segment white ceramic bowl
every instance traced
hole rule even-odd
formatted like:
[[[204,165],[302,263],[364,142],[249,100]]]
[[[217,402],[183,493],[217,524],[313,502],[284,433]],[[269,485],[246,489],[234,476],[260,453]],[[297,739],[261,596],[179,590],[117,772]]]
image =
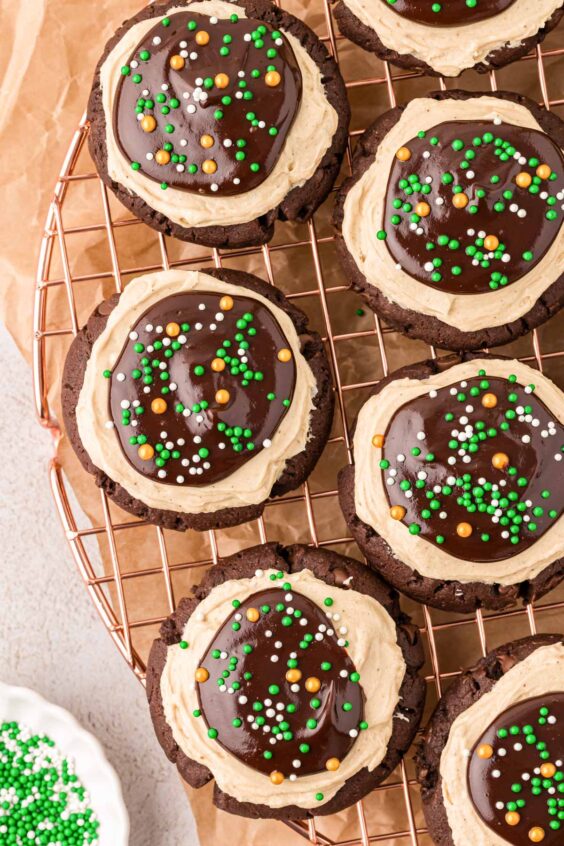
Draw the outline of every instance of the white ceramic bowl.
[[[30,689],[10,686],[0,682],[0,721],[16,721],[30,728],[35,733],[48,735],[66,757],[72,758],[77,775],[90,795],[90,803],[100,823],[99,834],[99,846],[129,846],[129,821],[117,775],[106,759],[100,743],[89,733],[83,729],[72,715],[60,707],[52,704]]]

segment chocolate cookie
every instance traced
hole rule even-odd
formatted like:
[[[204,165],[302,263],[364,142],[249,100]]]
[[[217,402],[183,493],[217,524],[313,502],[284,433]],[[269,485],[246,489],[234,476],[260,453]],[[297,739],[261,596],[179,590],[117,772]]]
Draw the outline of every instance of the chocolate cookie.
[[[147,696],[158,741],[183,778],[195,788],[215,779],[214,803],[221,809],[247,817],[293,819],[333,813],[359,800],[389,775],[411,744],[420,720],[425,696],[425,682],[418,673],[424,661],[419,631],[400,610],[397,594],[360,563],[332,552],[298,545],[287,548],[271,543],[248,549],[223,560],[208,571],[194,598],[183,599],[174,614],[162,625],[160,638],[153,643],[147,670]]]
[[[445,90],[384,113],[362,136],[355,151],[352,176],[340,190],[334,216],[340,257],[352,288],[361,293],[368,305],[398,331],[446,349],[469,350],[509,343],[552,317],[564,303],[564,157],[564,122],[526,98],[506,91],[490,95]]]
[[[339,475],[340,504],[350,531],[369,562],[387,581],[409,596],[430,606],[466,613],[480,607],[501,609],[522,600],[528,602],[545,594],[564,578],[563,542],[564,538],[562,463],[564,447],[564,394],[541,373],[511,359],[475,354],[429,361],[402,368],[380,382],[358,415],[354,437],[355,466],[346,467]]]
[[[301,485],[315,466],[329,435],[333,411],[333,391],[328,363],[320,337],[308,329],[306,316],[287,301],[280,291],[251,275],[237,271],[212,269],[203,271],[166,271],[143,276],[131,281],[123,293],[101,303],[70,347],[63,376],[62,400],[66,431],[83,466],[120,507],[158,525],[179,530],[227,527],[259,517],[269,496],[279,496]]]
[[[88,111],[91,128],[89,137],[90,151],[102,180],[134,215],[162,233],[211,247],[239,247],[265,243],[272,237],[276,219],[307,221],[332,189],[346,146],[350,112],[344,84],[337,65],[314,33],[301,21],[266,0],[180,0],[173,8],[161,2],[152,3],[124,24],[107,45],[96,71]]]
[[[482,73],[500,68],[518,59],[534,49],[559,22],[563,13],[562,0],[537,0],[533,5],[526,0],[451,0],[439,3],[428,0],[333,0],[335,4],[334,13],[342,33],[364,49],[374,53],[384,60],[410,70],[421,70],[429,75],[455,77],[470,68]]]
[[[441,699],[430,722],[425,741],[418,756],[418,774],[421,785],[424,811],[430,834],[437,846],[528,846],[532,843],[560,846],[564,829],[564,644],[562,635],[540,634],[499,647],[456,680]]]

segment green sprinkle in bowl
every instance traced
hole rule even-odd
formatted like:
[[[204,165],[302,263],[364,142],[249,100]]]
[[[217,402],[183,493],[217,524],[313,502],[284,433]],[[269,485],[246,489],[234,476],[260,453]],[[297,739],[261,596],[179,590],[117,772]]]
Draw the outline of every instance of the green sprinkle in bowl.
[[[0,682],[0,724],[13,722],[30,729],[35,734],[49,737],[64,757],[72,760],[77,777],[89,794],[89,803],[99,822],[97,846],[129,846],[129,821],[117,775],[107,760],[102,747],[95,737],[81,727],[74,717],[62,708],[48,702],[35,692],[27,688],[11,686]]]

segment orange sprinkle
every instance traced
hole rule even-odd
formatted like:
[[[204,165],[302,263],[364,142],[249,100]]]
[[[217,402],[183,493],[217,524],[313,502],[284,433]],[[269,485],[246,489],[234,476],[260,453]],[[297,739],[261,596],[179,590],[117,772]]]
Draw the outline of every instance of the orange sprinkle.
[[[201,46],[204,46],[208,44],[210,40],[210,36],[209,33],[203,30],[201,30],[196,33],[195,39],[197,44]]]
[[[505,821],[508,825],[513,826],[517,825],[520,821],[520,814],[516,812],[508,812],[505,816]]]
[[[402,146],[397,150],[396,155],[397,159],[404,162],[409,160],[412,154],[408,147]]]
[[[202,169],[205,173],[209,175],[214,174],[217,170],[217,165],[215,161],[209,159],[204,161],[202,165]]]
[[[477,750],[477,754],[479,758],[484,759],[488,759],[492,757],[494,752],[493,747],[489,744],[481,744]]]
[[[532,177],[528,172],[522,172],[517,175],[515,180],[518,187],[526,189],[531,185],[532,181]]]
[[[180,327],[178,323],[174,322],[169,322],[165,329],[167,335],[171,337],[177,337],[180,333]]]
[[[495,251],[498,247],[500,242],[498,238],[494,235],[488,235],[484,240],[484,246],[486,250],[491,252]]]
[[[431,212],[431,208],[428,203],[424,202],[418,202],[414,210],[417,215],[421,217],[425,217],[429,216]]]
[[[209,673],[207,669],[203,667],[201,667],[196,670],[195,674],[195,678],[196,682],[201,683],[205,683],[209,678]]]
[[[483,395],[481,402],[485,408],[493,408],[497,406],[498,400],[496,395],[492,393],[487,393]]]
[[[457,525],[456,530],[459,537],[466,538],[470,537],[472,535],[473,529],[469,523],[465,522],[462,522]]]
[[[402,520],[405,516],[406,510],[403,506],[397,505],[390,508],[390,516],[395,520]]]
[[[302,676],[302,672],[298,669],[289,669],[286,673],[285,677],[288,682],[292,684],[299,682]]]
[[[170,66],[175,70],[182,70],[185,66],[185,60],[182,56],[178,55],[173,55],[170,60]]]
[[[167,409],[167,405],[166,401],[162,398],[155,398],[151,403],[151,410],[156,414],[163,414]]]
[[[171,158],[170,153],[164,150],[159,149],[155,155],[156,162],[160,165],[165,165],[169,163]]]
[[[310,693],[314,693],[318,692],[321,686],[320,680],[316,677],[308,677],[305,682],[305,689]]]
[[[150,133],[155,130],[157,125],[156,120],[153,115],[145,115],[141,121],[141,127],[145,132]]]
[[[545,837],[545,833],[542,827],[536,826],[529,830],[528,835],[529,839],[536,844],[543,841]]]
[[[380,434],[375,434],[372,439],[372,445],[377,448],[382,448],[384,444],[385,438],[384,440],[384,435]]]
[[[230,79],[228,75],[224,73],[219,73],[215,76],[214,81],[217,88],[224,89],[229,85]]]
[[[556,771],[556,766],[552,763],[546,763],[541,765],[540,769],[541,775],[545,778],[551,778],[555,775]]]
[[[227,311],[232,309],[234,305],[234,302],[231,296],[227,295],[222,297],[219,304],[221,310]]]
[[[552,170],[548,164],[540,164],[536,170],[536,174],[540,179],[544,180],[548,180],[552,174]]]
[[[335,771],[339,769],[340,765],[340,760],[336,756],[327,760],[325,766],[328,771]]]
[[[218,404],[223,405],[227,404],[230,399],[230,394],[228,390],[224,389],[221,389],[216,392],[215,396],[215,400]]]
[[[452,202],[455,208],[459,209],[463,209],[467,206],[469,202],[469,197],[463,192],[461,192],[453,195]]]
[[[207,149],[211,148],[214,144],[214,138],[208,134],[204,134],[200,139],[200,144],[203,148]]]
[[[260,617],[259,609],[253,607],[246,610],[246,617],[248,621],[253,622],[257,622]]]
[[[278,785],[282,784],[284,780],[284,776],[281,772],[277,771],[273,771],[270,775],[270,779],[273,784]]]
[[[280,362],[285,363],[289,362],[292,358],[291,349],[283,348],[278,351],[277,357]]]
[[[281,81],[281,75],[276,71],[268,71],[265,76],[265,82],[267,86],[271,87],[275,87],[279,85]]]
[[[151,445],[147,444],[142,444],[138,449],[138,455],[141,460],[146,461],[151,460],[154,455],[154,449]]]
[[[211,367],[214,372],[221,372],[225,369],[226,365],[224,360],[220,358],[216,358],[212,360]]]
[[[509,464],[509,456],[502,452],[493,454],[491,463],[495,469],[502,470],[506,468]]]

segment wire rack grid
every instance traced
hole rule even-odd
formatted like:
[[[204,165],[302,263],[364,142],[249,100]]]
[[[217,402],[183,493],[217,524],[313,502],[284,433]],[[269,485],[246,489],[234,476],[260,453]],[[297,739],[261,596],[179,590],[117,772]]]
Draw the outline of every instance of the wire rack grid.
[[[314,301],[319,313],[321,330],[332,366],[337,401],[335,426],[327,448],[332,459],[322,458],[330,466],[325,485],[306,483],[300,491],[270,504],[255,525],[257,543],[282,538],[268,534],[269,511],[291,505],[293,519],[303,523],[301,539],[313,545],[352,552],[351,538],[320,527],[320,510],[336,502],[334,450],[340,449],[344,460],[351,461],[350,428],[353,416],[349,399],[354,396],[357,408],[368,390],[399,363],[397,351],[411,348],[411,361],[428,356],[429,348],[402,339],[372,315],[364,315],[358,328],[342,332],[336,315],[345,308],[345,297],[352,297],[343,278],[330,271],[321,254],[334,241],[330,227],[319,226],[320,211],[305,228],[279,225],[274,243],[263,247],[229,252],[192,250],[192,255],[171,258],[171,240],[158,234],[158,259],[153,263],[126,263],[120,255],[118,236],[145,225],[123,213],[94,172],[84,147],[90,129],[84,116],[74,133],[50,202],[38,259],[33,332],[34,395],[39,420],[53,435],[56,454],[62,437],[57,402],[59,383],[50,358],[55,346],[68,345],[79,329],[85,304],[87,315],[96,304],[94,286],[105,285],[120,293],[128,278],[154,270],[212,264],[219,267],[236,258],[242,267],[261,260],[263,277],[285,289],[284,274],[275,274],[276,257],[299,251],[303,272],[287,296],[299,305]],[[140,681],[144,682],[146,645],[182,594],[175,584],[181,573],[210,566],[219,559],[223,532],[211,530],[198,546],[208,553],[173,562],[170,534],[118,512],[100,491],[100,522],[80,527],[81,519],[68,481],[56,457],[50,464],[51,488],[70,548],[87,590],[115,644]],[[520,634],[535,633],[539,628],[561,627],[564,594],[555,593],[544,603],[494,614],[478,613],[467,616],[443,615],[421,606],[405,603],[421,628],[427,652],[426,676],[432,705],[461,670],[448,659],[449,646],[458,633],[469,663],[485,654],[495,639],[507,640],[507,627],[522,626]],[[383,843],[395,846],[425,846],[430,843],[420,810],[410,756],[376,792],[396,809],[394,825],[375,825],[372,832],[364,801],[356,805],[356,836],[340,841],[324,835],[322,819],[289,825],[309,842],[326,846],[350,846]],[[362,53],[338,33],[328,0],[312,0],[308,8],[319,34],[343,69],[352,101],[357,90],[369,104],[373,93],[378,112],[425,90],[436,88],[436,81],[374,61],[377,75],[348,79],[342,60],[343,51]],[[549,96],[549,83],[559,78],[564,47],[538,47],[518,63],[538,89],[540,102],[549,110],[564,106],[564,100]],[[105,240],[110,262],[107,270],[80,274],[73,270],[77,236],[93,235]],[[519,358],[546,372],[564,363],[564,350],[558,347],[541,349],[541,332],[534,331],[519,350]],[[87,221],[71,227],[63,218],[69,187],[80,183],[87,201],[101,203],[103,217],[100,223],[87,213]],[[159,580],[166,604],[138,616],[129,597],[131,583],[148,576]],[[142,530],[154,532],[150,546],[154,558],[140,571],[120,551],[119,537],[127,535],[129,547]],[[349,345],[363,344],[372,356],[372,375],[358,382],[347,378],[357,372],[347,361]],[[484,77],[473,75],[471,87],[496,91],[498,84],[495,71]],[[350,173],[351,149],[362,128],[352,128],[344,171]],[[91,542],[104,545],[106,566],[101,568]],[[553,34],[554,44],[562,43],[563,26]],[[138,634],[148,634],[138,647]],[[84,157],[89,162],[85,171],[80,165]],[[290,3],[279,0],[277,5],[289,7]]]

